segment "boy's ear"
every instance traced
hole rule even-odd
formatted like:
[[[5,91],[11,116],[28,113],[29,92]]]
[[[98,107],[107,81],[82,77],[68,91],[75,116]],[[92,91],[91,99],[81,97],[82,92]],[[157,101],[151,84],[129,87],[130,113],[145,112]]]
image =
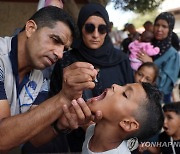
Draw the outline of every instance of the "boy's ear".
[[[26,36],[29,37],[33,34],[32,33],[36,31],[37,27],[37,25],[34,20],[28,20],[26,23],[25,29],[26,33]]]
[[[133,118],[131,119],[123,119],[123,120],[119,122],[119,126],[126,132],[130,132],[135,131],[139,129],[139,123]]]

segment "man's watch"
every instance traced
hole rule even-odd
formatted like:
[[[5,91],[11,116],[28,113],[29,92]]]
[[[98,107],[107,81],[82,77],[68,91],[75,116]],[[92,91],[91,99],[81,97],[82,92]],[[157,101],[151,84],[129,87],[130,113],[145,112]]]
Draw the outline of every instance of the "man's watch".
[[[52,125],[54,131],[56,135],[61,134],[59,133],[68,134],[73,130],[69,129],[59,129],[57,125],[58,121],[58,118]]]

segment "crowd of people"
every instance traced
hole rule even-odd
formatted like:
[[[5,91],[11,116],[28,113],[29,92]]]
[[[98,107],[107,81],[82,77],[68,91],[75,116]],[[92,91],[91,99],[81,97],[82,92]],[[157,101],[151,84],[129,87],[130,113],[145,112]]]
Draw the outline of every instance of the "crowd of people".
[[[68,13],[63,10],[64,1],[60,0],[40,0],[37,11],[32,16],[19,31],[12,36],[0,37],[0,153],[6,154],[15,148],[19,146],[22,154],[41,153],[71,153],[93,154],[97,153],[110,154],[131,154],[148,153],[176,154],[180,153],[180,102],[173,99],[173,89],[178,80],[180,67],[179,54],[180,47],[176,35],[173,31],[175,20],[174,16],[168,12],[162,12],[155,18],[154,23],[148,21],[143,24],[145,30],[142,34],[137,31],[134,25],[129,23],[125,25],[123,30],[115,34],[112,30],[113,25],[110,21],[108,13],[103,5],[96,3],[91,3],[87,4],[81,8],[78,16],[77,25]],[[156,137],[157,146],[148,146],[152,137]],[[129,140],[136,139],[137,143],[132,148]],[[167,147],[159,144],[169,143]]]

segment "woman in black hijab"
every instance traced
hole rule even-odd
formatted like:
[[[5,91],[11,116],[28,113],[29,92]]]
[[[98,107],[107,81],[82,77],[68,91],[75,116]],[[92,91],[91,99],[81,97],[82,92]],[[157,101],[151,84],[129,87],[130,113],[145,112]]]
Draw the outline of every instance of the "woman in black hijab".
[[[62,60],[57,63],[54,69],[51,80],[51,89],[50,93],[54,95],[56,93],[60,91],[62,85],[61,84],[62,78],[61,74],[62,68],[66,67],[72,63],[77,61],[81,61],[88,62],[94,65],[99,71],[97,79],[97,86],[92,91],[94,96],[101,94],[105,89],[115,83],[122,85],[133,82],[133,74],[130,66],[128,57],[119,50],[114,48],[112,43],[108,35],[109,16],[107,12],[103,6],[99,4],[94,3],[90,3],[81,8],[78,18],[78,25],[80,32],[80,38],[75,40],[72,47],[73,49],[65,53]]]
[[[156,17],[154,24],[154,39],[152,44],[155,46],[160,48],[160,53],[152,58],[148,56],[143,52],[142,52],[138,55],[140,60],[144,62],[150,61],[154,61],[154,62],[158,67],[160,72],[158,77],[157,84],[159,88],[164,94],[164,103],[169,103],[173,87],[178,78],[179,68],[179,59],[177,51],[172,45],[171,41],[172,39],[172,34],[175,22],[174,16],[171,13],[167,12],[163,12]]]

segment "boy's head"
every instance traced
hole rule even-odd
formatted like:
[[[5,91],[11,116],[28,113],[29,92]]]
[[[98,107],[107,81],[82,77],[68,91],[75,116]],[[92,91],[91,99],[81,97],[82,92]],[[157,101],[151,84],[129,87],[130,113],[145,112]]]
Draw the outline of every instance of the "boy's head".
[[[172,102],[174,103],[166,104],[164,105],[163,108],[165,118],[164,121],[164,126],[163,126],[165,131],[169,136],[176,137],[178,136],[179,138],[180,132],[180,128],[179,130],[180,126],[180,102]]]
[[[142,86],[145,91],[146,95],[146,99],[143,105],[141,105],[139,109],[136,112],[135,117],[139,123],[140,126],[138,131],[130,135],[130,137],[136,137],[140,140],[148,139],[160,131],[163,125],[164,118],[162,109],[161,105],[162,97],[162,93],[159,91],[157,87],[152,85],[149,83],[142,83]]]
[[[154,37],[154,36],[153,32],[149,31],[144,31],[141,35],[141,42],[151,42]]]
[[[132,84],[128,84],[124,86],[121,86],[114,84],[101,95],[97,97],[93,98],[89,100],[88,105],[93,113],[97,111],[97,110],[101,110],[103,116],[102,120],[97,123],[106,123],[106,125],[111,125],[111,127],[115,127],[119,132],[119,134],[125,134],[123,138],[138,137],[139,139],[148,138],[155,134],[162,128],[163,124],[163,116],[162,109],[160,104],[162,96],[158,89],[148,83],[136,83]],[[118,131],[117,134],[118,136]]]
[[[143,63],[138,69],[135,73],[134,79],[135,77],[135,82],[139,83],[143,82],[147,82],[153,84],[157,83],[156,82],[156,80],[159,74],[159,70],[157,66],[152,62],[145,62],[147,63]]]

